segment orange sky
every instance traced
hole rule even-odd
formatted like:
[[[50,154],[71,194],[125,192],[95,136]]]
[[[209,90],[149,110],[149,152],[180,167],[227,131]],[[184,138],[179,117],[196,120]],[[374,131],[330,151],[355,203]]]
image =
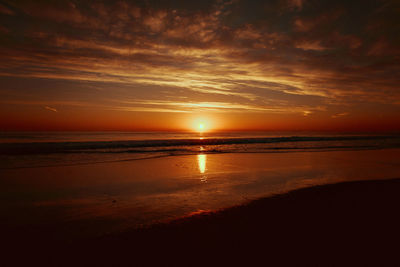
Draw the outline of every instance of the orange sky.
[[[132,1],[66,1],[2,1],[0,7],[0,130],[191,130],[198,121],[204,122],[209,130],[278,130],[353,131],[400,131],[400,49],[399,4],[394,1],[311,1],[303,0],[239,1]]]

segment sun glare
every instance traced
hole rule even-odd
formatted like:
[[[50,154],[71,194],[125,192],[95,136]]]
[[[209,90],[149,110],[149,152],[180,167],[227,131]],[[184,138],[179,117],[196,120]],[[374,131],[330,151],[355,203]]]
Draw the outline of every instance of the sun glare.
[[[192,120],[191,125],[191,129],[194,131],[201,133],[208,132],[211,130],[212,122],[210,119],[203,117],[201,118],[196,118]]]
[[[206,170],[206,161],[207,159],[205,154],[199,154],[198,156],[197,154],[198,168],[201,174],[204,174]]]

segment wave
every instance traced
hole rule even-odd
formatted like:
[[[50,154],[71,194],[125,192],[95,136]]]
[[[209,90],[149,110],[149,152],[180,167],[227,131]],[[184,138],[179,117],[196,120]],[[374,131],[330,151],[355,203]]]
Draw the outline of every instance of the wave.
[[[288,137],[271,137],[249,138],[232,138],[178,139],[142,140],[116,141],[63,142],[43,142],[21,143],[0,143],[0,155],[18,155],[41,154],[68,153],[168,153],[191,152],[198,152],[200,147],[202,152],[209,153],[238,152],[270,150],[293,150],[316,149],[329,149],[336,148],[349,149],[353,148],[360,149],[369,149],[393,147],[400,147],[400,136],[292,136]]]

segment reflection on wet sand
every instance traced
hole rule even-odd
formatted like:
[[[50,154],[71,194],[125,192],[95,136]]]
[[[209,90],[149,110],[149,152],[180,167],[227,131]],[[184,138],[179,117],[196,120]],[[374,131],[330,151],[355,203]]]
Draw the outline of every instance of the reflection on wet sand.
[[[198,154],[197,157],[198,167],[200,174],[205,174],[206,170],[206,165],[207,155],[205,154]],[[201,177],[201,181],[203,182],[207,182],[207,177],[208,176],[204,175]]]
[[[184,216],[200,210],[208,210],[213,211],[241,204],[250,200],[312,185],[364,179],[385,179],[400,177],[400,168],[399,149],[324,152],[274,153],[228,153],[220,154],[214,153],[206,154],[200,149],[196,155],[174,156],[122,162],[56,167],[30,168],[1,170],[0,189],[2,222],[7,221],[11,228],[20,225],[40,225],[44,222],[55,225],[62,225],[73,231],[85,225],[92,225],[78,235],[90,236],[112,231],[120,231]]]

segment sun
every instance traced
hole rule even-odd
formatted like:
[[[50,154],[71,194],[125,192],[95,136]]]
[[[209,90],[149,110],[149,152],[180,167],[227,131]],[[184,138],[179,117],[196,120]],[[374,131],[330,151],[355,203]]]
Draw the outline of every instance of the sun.
[[[192,131],[200,133],[210,132],[214,127],[214,123],[213,122],[210,118],[206,117],[202,116],[204,117],[193,118],[190,124],[190,127]]]
[[[201,121],[202,122],[198,122],[197,128],[198,132],[202,133],[206,131],[208,127],[207,127],[205,123]]]

